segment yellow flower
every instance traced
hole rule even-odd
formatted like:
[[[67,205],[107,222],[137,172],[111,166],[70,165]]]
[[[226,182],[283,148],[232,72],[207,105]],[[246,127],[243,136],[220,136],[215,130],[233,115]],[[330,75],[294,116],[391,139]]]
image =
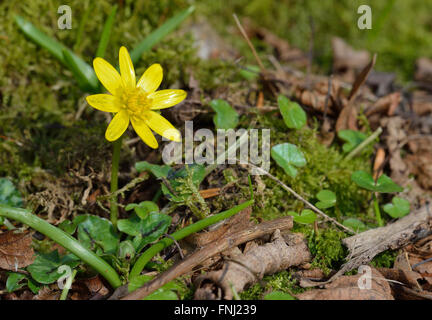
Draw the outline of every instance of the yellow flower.
[[[99,94],[91,95],[86,98],[88,104],[97,109],[103,111],[116,113],[109,125],[106,131],[105,136],[108,141],[114,141],[121,137],[128,127],[130,120],[134,129],[141,139],[148,145],[153,148],[158,148],[158,142],[150,129],[169,140],[180,141],[180,132],[167,120],[158,113],[154,111],[171,107],[181,102],[186,96],[186,92],[183,90],[172,89],[156,91],[162,82],[163,74],[162,67],[158,64],[151,65],[144,73],[136,84],[135,71],[129,53],[125,47],[120,47],[119,56],[120,75],[114,67],[105,60],[99,57],[93,60],[93,64],[96,75],[103,85],[111,94]]]

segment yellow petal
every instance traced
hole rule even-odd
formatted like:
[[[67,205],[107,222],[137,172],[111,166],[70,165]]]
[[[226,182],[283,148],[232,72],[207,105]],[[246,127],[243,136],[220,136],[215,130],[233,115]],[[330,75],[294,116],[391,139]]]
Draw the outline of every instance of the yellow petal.
[[[181,141],[181,136],[179,131],[167,120],[163,117],[157,113],[152,111],[146,112],[146,118],[145,122],[151,129],[160,135],[170,140],[178,142]]]
[[[93,64],[95,72],[98,78],[103,85],[111,94],[116,95],[120,94],[119,90],[122,90],[122,80],[120,75],[115,68],[104,59],[98,57],[94,59]]]
[[[128,111],[123,110],[119,112],[118,112],[111,121],[107,129],[105,134],[105,138],[109,141],[114,141],[118,139],[126,130],[128,128],[129,122],[129,116],[127,112]]]
[[[132,117],[131,119],[132,125],[134,129],[138,135],[146,144],[152,148],[156,149],[158,146],[158,142],[149,128],[142,119]]]
[[[126,87],[132,89],[136,88],[136,81],[134,67],[127,49],[123,46],[120,48],[119,55],[119,63],[121,76]]]
[[[174,89],[176,90],[170,89],[166,89],[168,90],[160,90],[153,93],[148,96],[152,101],[152,105],[151,109],[154,110],[162,109],[171,107],[179,103],[185,99],[187,95],[187,94],[184,90]]]
[[[96,109],[106,112],[119,112],[120,110],[121,104],[118,98],[114,97],[113,95],[105,94],[94,94],[96,95],[91,95],[86,97],[86,101],[87,101],[89,105]]]
[[[151,93],[157,90],[157,89],[160,85],[162,81],[163,75],[163,71],[162,67],[158,64],[153,64],[146,70],[138,82],[137,86],[141,87],[142,89],[148,93]]]

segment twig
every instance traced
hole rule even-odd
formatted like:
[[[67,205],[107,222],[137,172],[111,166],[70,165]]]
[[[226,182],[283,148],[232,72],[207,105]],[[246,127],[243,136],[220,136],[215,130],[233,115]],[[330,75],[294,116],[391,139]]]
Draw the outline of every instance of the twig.
[[[289,216],[270,221],[264,222],[260,224],[243,230],[226,237],[213,242],[192,254],[184,260],[179,262],[167,271],[154,279],[148,282],[142,287],[129,294],[122,298],[124,300],[138,300],[142,299],[152,292],[176,278],[190,271],[196,266],[202,263],[209,258],[218,254],[219,253],[244,243],[274,232],[276,229],[283,230],[290,229],[292,226],[292,217]]]
[[[369,137],[362,142],[353,150],[346,156],[345,160],[349,160],[359,153],[362,150],[370,143],[376,139],[382,132],[382,128],[380,126],[376,131],[372,133]]]
[[[287,191],[292,194],[299,200],[303,202],[314,211],[320,215],[326,220],[330,221],[341,228],[348,232],[352,234],[356,234],[357,233],[340,223],[336,220],[330,217],[323,212],[312,204],[297,193],[291,188],[289,187],[280,180],[268,172],[264,170],[261,168],[249,163],[248,166],[249,166],[261,172],[279,184]]]
[[[97,197],[97,201],[100,201],[112,199],[118,196],[118,195],[122,195],[123,196],[125,192],[136,186],[138,184],[148,179],[148,175],[144,175],[146,176],[134,178],[133,180],[120,189],[112,193],[105,195],[99,196]]]
[[[233,14],[233,16],[238,27],[242,35],[245,39],[253,54],[263,74],[265,72],[265,68],[255,49],[242,25],[241,24],[236,14]]]
[[[182,259],[184,259],[184,255],[180,246],[178,242],[175,238],[170,235],[166,233],[165,236],[166,237],[167,237],[173,240],[174,243],[178,251],[181,258]]]

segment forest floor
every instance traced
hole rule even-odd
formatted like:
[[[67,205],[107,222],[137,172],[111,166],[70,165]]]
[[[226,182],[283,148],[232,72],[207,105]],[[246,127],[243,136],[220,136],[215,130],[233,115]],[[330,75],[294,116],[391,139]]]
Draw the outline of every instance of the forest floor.
[[[432,214],[429,207],[432,185],[432,61],[426,55],[431,33],[417,52],[389,52],[389,46],[354,41],[355,32],[343,35],[323,31],[322,16],[307,20],[298,6],[294,7],[308,41],[291,38],[263,15],[264,25],[257,22],[260,9],[273,13],[274,7],[239,9],[197,5],[193,14],[186,1],[169,1],[163,4],[117,2],[116,26],[112,27],[105,59],[115,66],[122,44],[130,50],[171,17],[188,11],[181,26],[139,57],[134,69],[138,78],[152,63],[161,63],[164,73],[161,89],[183,89],[188,93],[185,100],[161,113],[185,136],[180,153],[185,158],[188,125],[193,124],[195,158],[212,159],[220,155],[204,143],[216,138],[217,129],[235,129],[239,143],[234,149],[255,148],[263,161],[268,159],[269,169],[264,162],[210,163],[168,164],[161,154],[171,145],[157,136],[159,149],[149,148],[130,127],[122,138],[117,192],[110,190],[113,146],[103,137],[111,116],[90,107],[85,100],[90,91],[78,85],[75,74],[24,35],[13,18],[18,13],[48,35],[65,44],[90,65],[102,30],[114,4],[110,1],[86,2],[75,15],[80,22],[70,32],[56,30],[58,16],[55,5],[35,1],[31,8],[0,3],[0,40],[9,46],[0,50],[0,299],[219,299],[432,299]],[[23,215],[28,212],[59,228],[113,269],[115,276],[106,277],[49,236],[45,231],[10,218],[8,211]],[[257,147],[240,138],[253,131],[258,133]],[[371,38],[382,38],[387,30],[385,23]],[[109,220],[113,205],[118,206],[118,221]],[[64,279],[73,280],[70,289],[64,290]],[[218,223],[201,227],[207,220]],[[390,70],[401,61],[400,70]],[[382,7],[382,14],[393,8]]]

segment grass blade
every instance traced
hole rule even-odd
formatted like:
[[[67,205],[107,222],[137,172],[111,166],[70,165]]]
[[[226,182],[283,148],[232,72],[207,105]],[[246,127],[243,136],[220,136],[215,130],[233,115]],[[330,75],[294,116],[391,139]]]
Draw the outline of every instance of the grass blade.
[[[89,88],[93,91],[98,90],[98,81],[92,67],[76,55],[69,49],[62,44],[47,35],[37,28],[30,22],[19,16],[15,16],[15,20],[18,26],[23,32],[28,37],[37,44],[49,51],[49,52],[67,67],[76,75],[76,68],[80,69],[80,74],[85,78]],[[70,58],[67,62],[63,51],[67,51]],[[82,78],[77,78],[78,82],[82,81]],[[73,60],[73,65],[68,64]]]
[[[115,20],[115,16],[117,11],[117,5],[115,5],[112,9],[104,26],[102,33],[97,50],[96,55],[96,57],[104,57],[106,49],[108,45],[112,27]]]
[[[149,50],[157,43],[163,38],[170,33],[175,29],[195,10],[195,6],[190,6],[189,8],[181,12],[168,20],[161,26],[150,34],[131,51],[131,59],[134,64],[138,62],[141,56],[144,52]]]

